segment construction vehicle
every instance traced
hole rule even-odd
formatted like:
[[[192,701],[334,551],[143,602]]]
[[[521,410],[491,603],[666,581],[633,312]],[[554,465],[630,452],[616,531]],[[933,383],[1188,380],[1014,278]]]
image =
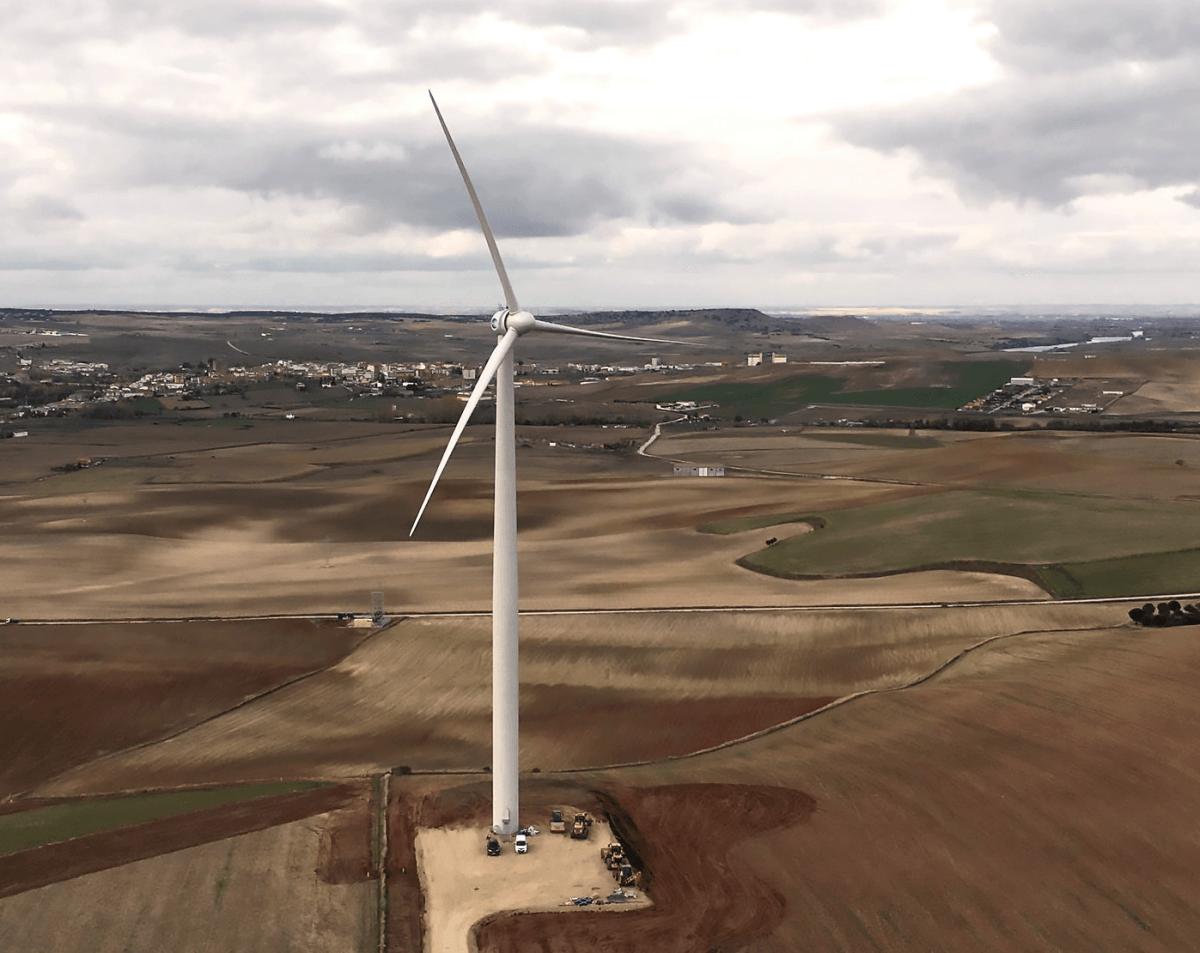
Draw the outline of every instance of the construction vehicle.
[[[640,888],[642,881],[642,874],[640,870],[634,869],[632,865],[625,861],[614,874],[615,879],[618,885],[622,887],[631,887]]]
[[[566,825],[564,819],[562,810],[558,809],[551,810],[549,826],[550,833],[566,833]]]
[[[618,869],[624,859],[624,853],[622,845],[614,842],[601,849],[601,858],[607,868],[611,871]]]
[[[574,839],[586,839],[590,836],[590,831],[593,820],[590,815],[584,812],[575,813],[570,835]]]

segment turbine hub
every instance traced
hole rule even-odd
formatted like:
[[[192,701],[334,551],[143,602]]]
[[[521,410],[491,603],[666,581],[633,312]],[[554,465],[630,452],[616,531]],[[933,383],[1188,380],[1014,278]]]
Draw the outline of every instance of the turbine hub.
[[[490,322],[491,329],[498,334],[502,334],[511,329],[516,331],[520,335],[524,334],[533,329],[535,320],[534,316],[526,310],[511,312],[506,308],[498,311],[494,314]]]

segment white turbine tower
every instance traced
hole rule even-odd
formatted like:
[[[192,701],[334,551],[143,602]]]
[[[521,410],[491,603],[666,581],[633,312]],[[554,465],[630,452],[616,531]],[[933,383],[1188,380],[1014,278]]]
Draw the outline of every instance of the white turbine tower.
[[[503,290],[505,307],[493,315],[490,325],[499,340],[482,370],[450,438],[411,529],[412,537],[448,462],[485,389],[494,377],[496,385],[493,592],[493,765],[493,830],[507,836],[519,828],[518,755],[518,593],[513,352],[517,339],[532,330],[645,343],[692,346],[691,342],[676,342],[574,328],[540,320],[519,307],[491,229],[464,164],[431,92],[430,98],[472,204]]]

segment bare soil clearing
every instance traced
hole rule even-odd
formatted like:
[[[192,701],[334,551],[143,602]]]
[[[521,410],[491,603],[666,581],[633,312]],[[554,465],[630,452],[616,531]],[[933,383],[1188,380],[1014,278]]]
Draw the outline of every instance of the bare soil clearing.
[[[653,908],[632,913],[619,924],[608,917],[569,917],[548,913],[508,914],[491,918],[480,927],[478,945],[483,953],[540,949],[559,951],[608,951],[643,949],[669,953],[706,949],[743,948],[769,935],[781,921],[785,903],[768,882],[744,875],[732,855],[742,839],[802,823],[816,807],[812,798],[794,789],[729,785],[681,785],[614,791],[609,803],[617,833],[648,875]]]
[[[485,826],[421,829],[416,833],[416,849],[425,899],[426,948],[432,953],[463,953],[470,948],[468,938],[478,920],[509,910],[556,910],[562,913],[626,913],[648,904],[640,891],[636,901],[599,908],[562,908],[563,901],[582,896],[602,898],[616,888],[612,877],[601,860],[598,849],[612,840],[612,832],[604,821],[596,820],[589,840],[576,841],[566,836],[543,834],[530,838],[529,854],[516,855],[511,843],[504,844],[500,857],[488,857],[484,850]]]

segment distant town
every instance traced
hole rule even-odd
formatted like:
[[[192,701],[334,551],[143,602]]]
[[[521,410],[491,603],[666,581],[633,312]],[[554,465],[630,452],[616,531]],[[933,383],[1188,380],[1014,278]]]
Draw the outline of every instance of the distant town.
[[[213,358],[197,363],[185,362],[174,368],[133,375],[116,372],[106,363],[60,358],[37,359],[20,355],[16,373],[0,373],[0,420],[62,416],[89,412],[98,417],[136,415],[139,401],[157,401],[156,409],[186,410],[188,403],[202,402],[206,397],[243,393],[251,384],[286,383],[300,393],[313,389],[339,390],[344,397],[441,398],[454,395],[466,399],[477,377],[480,365],[457,362],[358,362],[278,360],[256,365],[236,364],[226,365]],[[642,365],[564,362],[553,366],[519,361],[516,367],[517,387],[551,387],[564,383],[587,384],[629,374],[687,372],[699,366],[721,367],[723,363],[691,364],[666,363],[654,356]],[[105,412],[105,406],[129,408],[129,413]]]

